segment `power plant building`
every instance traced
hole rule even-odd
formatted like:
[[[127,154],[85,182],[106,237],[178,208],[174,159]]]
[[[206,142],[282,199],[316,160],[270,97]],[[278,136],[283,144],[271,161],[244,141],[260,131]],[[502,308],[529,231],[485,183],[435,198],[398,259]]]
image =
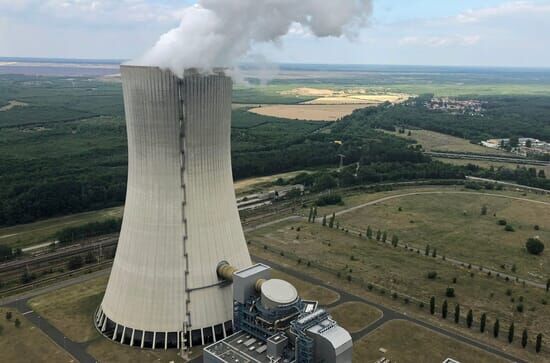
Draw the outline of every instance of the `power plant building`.
[[[233,296],[231,286],[217,276],[217,267],[223,260],[239,269],[249,267],[251,263],[235,202],[230,154],[230,137],[232,81],[221,70],[205,75],[189,69],[181,79],[169,71],[153,67],[121,66],[128,139],[128,180],[123,222],[115,258],[105,295],[95,317],[96,327],[106,336],[123,344],[145,348],[174,348],[204,344],[222,339],[233,332]]]

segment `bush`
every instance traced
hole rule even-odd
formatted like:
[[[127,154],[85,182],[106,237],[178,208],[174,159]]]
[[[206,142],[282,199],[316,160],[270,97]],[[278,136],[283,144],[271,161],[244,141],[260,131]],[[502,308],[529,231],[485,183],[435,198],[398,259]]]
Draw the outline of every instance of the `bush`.
[[[536,225],[535,224],[534,229],[538,231],[540,229],[539,225]]]
[[[497,225],[505,226],[507,225],[507,221],[503,219],[499,220],[497,223],[499,224]]]
[[[523,313],[524,309],[524,305],[521,303],[517,305],[516,309],[519,313]]]
[[[373,289],[373,286],[370,282],[367,286],[367,288],[369,291]]]
[[[75,270],[80,268],[84,265],[84,261],[82,257],[80,256],[75,256],[70,259],[67,264],[67,268],[70,270]]]
[[[543,251],[545,246],[544,245],[539,239],[535,238],[529,238],[526,243],[526,248],[529,253],[535,255],[540,255]]]
[[[21,326],[21,323],[19,319],[17,317],[14,322],[15,327],[18,328]]]
[[[5,316],[8,321],[12,319],[12,313],[11,311],[7,311]]]
[[[334,205],[342,203],[342,197],[339,195],[335,194],[331,194],[329,195],[321,196],[316,200],[315,204],[318,206]]]
[[[81,239],[112,233],[116,233],[120,231],[122,220],[120,219],[107,219],[107,220],[85,224],[81,226],[64,228],[56,234],[56,238],[62,243],[66,243],[75,241]]]
[[[450,297],[450,298],[455,297],[455,289],[450,287],[449,286],[446,290],[445,296]]]
[[[437,277],[437,272],[435,271],[430,271],[429,273],[428,271],[427,277],[430,279],[436,279]]]
[[[515,232],[515,231],[514,227],[510,225],[506,225],[504,229],[505,231],[510,232]]]

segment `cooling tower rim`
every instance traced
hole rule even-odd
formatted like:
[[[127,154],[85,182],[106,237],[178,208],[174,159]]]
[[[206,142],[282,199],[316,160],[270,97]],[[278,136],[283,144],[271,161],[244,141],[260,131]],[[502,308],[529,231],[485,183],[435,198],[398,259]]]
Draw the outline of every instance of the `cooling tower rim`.
[[[223,76],[227,76],[227,72],[230,71],[230,67],[216,67],[209,69],[202,69],[194,67],[195,68],[186,68],[183,73],[184,77],[193,76],[207,76],[212,75]],[[131,69],[154,70],[164,72],[168,72],[177,77],[180,78],[178,75],[168,68],[156,66],[141,65],[131,64],[121,64],[119,69]]]

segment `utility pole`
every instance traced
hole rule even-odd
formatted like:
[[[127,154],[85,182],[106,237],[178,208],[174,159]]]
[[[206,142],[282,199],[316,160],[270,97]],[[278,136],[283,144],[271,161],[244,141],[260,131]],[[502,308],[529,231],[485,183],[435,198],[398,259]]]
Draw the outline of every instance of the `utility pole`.
[[[345,155],[341,154],[337,155],[340,157],[340,162],[338,171],[341,171],[343,169],[344,163]]]

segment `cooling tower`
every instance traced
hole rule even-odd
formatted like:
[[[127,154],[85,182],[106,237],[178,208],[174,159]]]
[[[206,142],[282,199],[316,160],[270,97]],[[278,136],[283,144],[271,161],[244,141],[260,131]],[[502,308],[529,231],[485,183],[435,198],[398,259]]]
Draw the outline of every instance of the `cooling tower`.
[[[168,348],[203,344],[221,339],[232,331],[233,304],[231,287],[218,278],[216,271],[219,262],[226,261],[238,268],[250,266],[251,262],[237,211],[232,177],[230,153],[230,132],[232,80],[220,71],[206,76],[190,70],[181,79],[169,71],[151,67],[121,66],[128,138],[128,180],[123,222],[115,258],[105,295],[95,317],[96,326],[106,336],[121,343],[144,348]]]

